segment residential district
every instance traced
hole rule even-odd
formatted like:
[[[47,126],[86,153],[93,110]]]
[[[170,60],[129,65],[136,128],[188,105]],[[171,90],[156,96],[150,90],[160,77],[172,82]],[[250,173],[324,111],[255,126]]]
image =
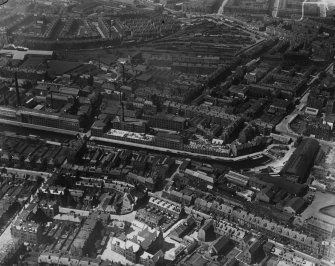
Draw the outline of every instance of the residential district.
[[[335,266],[335,49],[335,6],[333,1],[273,0],[71,0],[8,0],[0,10],[0,265],[40,265],[103,266],[126,265],[232,266],[237,265],[292,266]]]

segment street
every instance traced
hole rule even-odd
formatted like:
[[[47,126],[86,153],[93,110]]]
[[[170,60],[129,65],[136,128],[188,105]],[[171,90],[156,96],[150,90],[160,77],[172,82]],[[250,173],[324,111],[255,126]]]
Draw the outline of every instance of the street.
[[[303,112],[301,111],[307,106],[307,102],[308,98],[311,88],[310,86],[318,79],[321,72],[318,73],[318,74],[314,76],[312,80],[311,80],[306,84],[309,86],[308,88],[302,96],[300,100],[300,104],[294,109],[292,113],[286,116],[276,127],[276,131],[282,134],[290,137],[293,139],[295,139],[300,136],[300,135],[295,132],[291,129],[290,125],[299,114]],[[335,147],[335,143],[331,141],[319,140],[320,143],[326,145],[333,147]],[[333,67],[333,63],[331,63],[325,70],[325,72],[328,72]]]

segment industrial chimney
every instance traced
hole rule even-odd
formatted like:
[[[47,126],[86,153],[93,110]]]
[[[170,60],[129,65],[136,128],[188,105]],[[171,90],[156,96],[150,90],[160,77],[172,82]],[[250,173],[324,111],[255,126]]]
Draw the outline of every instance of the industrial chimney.
[[[17,106],[21,106],[20,96],[19,92],[18,79],[17,72],[15,72],[15,84],[16,96],[16,100]]]
[[[52,110],[53,108],[53,92],[51,87],[47,87],[49,88],[47,89],[50,95],[50,100]]]
[[[121,91],[119,94],[119,101],[121,108],[121,122],[124,122],[124,107],[123,98],[123,94]]]
[[[122,95],[123,97],[122,92],[120,92],[119,95],[119,100],[120,106],[122,103]]]
[[[124,114],[124,104],[122,101],[121,105],[122,111],[121,117],[121,121],[124,122],[125,121]]]
[[[112,28],[114,25],[114,20],[112,20],[110,21],[109,34],[109,38],[112,39]]]

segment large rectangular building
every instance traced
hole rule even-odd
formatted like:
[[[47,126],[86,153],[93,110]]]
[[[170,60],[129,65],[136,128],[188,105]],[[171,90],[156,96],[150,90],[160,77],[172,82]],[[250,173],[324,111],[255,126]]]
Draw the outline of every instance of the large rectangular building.
[[[284,167],[281,172],[283,174],[296,181],[303,183],[306,179],[312,166],[313,166],[314,160],[320,148],[319,142],[316,139],[306,138],[301,142]]]
[[[234,184],[239,186],[246,187],[248,183],[250,178],[244,175],[231,171],[229,171],[225,176],[226,179],[230,182]]]
[[[161,114],[153,116],[149,115],[145,115],[141,118],[148,121],[150,127],[158,128],[176,131],[181,131],[187,128],[187,119],[183,118],[183,117],[167,114]]]

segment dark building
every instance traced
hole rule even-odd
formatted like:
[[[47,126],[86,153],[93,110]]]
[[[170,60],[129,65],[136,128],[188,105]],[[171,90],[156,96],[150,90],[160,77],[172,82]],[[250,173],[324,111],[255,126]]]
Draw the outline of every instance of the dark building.
[[[163,223],[164,219],[163,215],[150,212],[144,209],[139,209],[141,210],[137,211],[135,219],[141,222],[143,222],[147,224],[153,228],[155,228],[159,226]]]
[[[212,240],[215,236],[214,229],[214,225],[213,220],[209,220],[211,221],[206,221],[204,225],[199,229],[198,238],[200,241],[204,241],[206,242]]]
[[[171,233],[172,236],[179,238],[181,238],[188,234],[196,225],[196,223],[195,219],[191,216],[188,216],[186,220],[174,229]]]
[[[251,265],[262,260],[264,258],[265,254],[263,248],[264,244],[266,243],[266,239],[262,238],[253,243],[244,253],[243,256],[243,260],[249,265]]]
[[[59,113],[51,114],[46,113],[42,112],[39,112],[35,110],[21,110],[16,113],[19,121],[25,123],[38,125],[43,126],[68,130],[74,131],[78,131],[81,126],[83,126],[82,122],[81,117],[75,115],[71,115],[66,113],[57,114]]]
[[[171,133],[159,132],[155,138],[154,141],[155,145],[172,149],[181,149],[183,144],[183,139],[180,135]]]
[[[143,115],[143,119],[148,121],[150,127],[159,128],[164,129],[177,131],[181,131],[187,128],[187,119],[183,118],[183,117],[167,114],[162,114],[153,116],[147,115]]]
[[[249,142],[243,144],[235,141],[231,146],[232,152],[234,156],[240,156],[252,153],[259,151],[264,148],[266,143],[266,139],[260,136],[257,136],[256,138]]]
[[[319,109],[322,109],[326,102],[326,98],[320,95],[314,90],[313,89],[308,97],[307,104],[308,107]]]
[[[306,179],[312,166],[313,166],[314,160],[319,150],[320,146],[317,140],[308,138],[305,138],[300,144],[283,168],[281,173],[285,175],[290,179],[299,182],[303,183]]]
[[[133,132],[142,133],[146,133],[148,128],[147,123],[145,120],[141,120],[133,118],[123,117],[116,116],[114,120],[111,122],[112,126],[112,128],[120,130],[128,131]]]
[[[221,236],[216,240],[214,241],[209,250],[212,255],[220,255],[224,254],[229,251],[232,247],[231,239],[225,236]]]

